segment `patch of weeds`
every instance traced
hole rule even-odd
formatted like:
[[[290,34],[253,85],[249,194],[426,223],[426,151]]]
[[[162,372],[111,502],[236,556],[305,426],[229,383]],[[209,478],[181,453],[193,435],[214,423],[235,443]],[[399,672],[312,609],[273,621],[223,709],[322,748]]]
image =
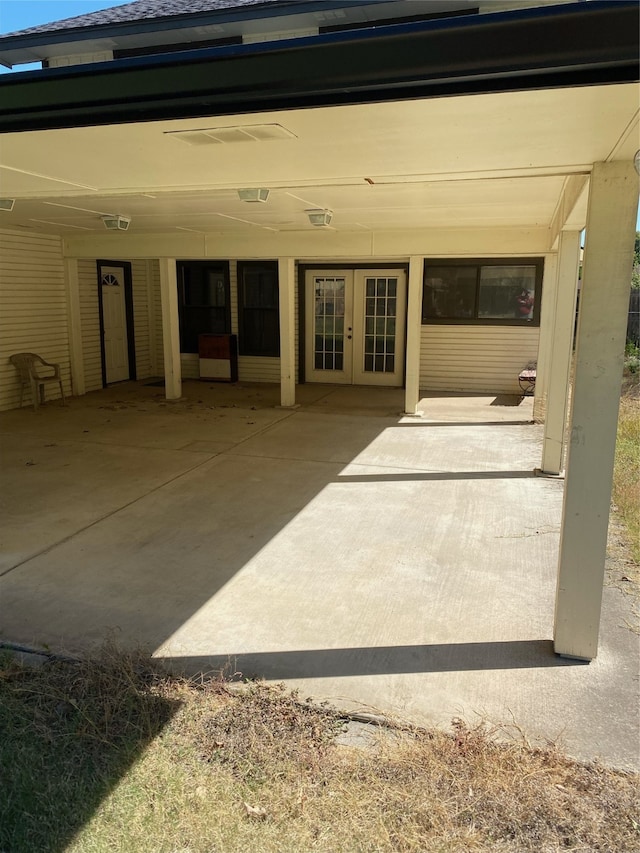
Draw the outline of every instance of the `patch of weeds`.
[[[272,685],[258,682],[247,685],[242,694],[237,694],[225,705],[201,721],[200,730],[196,735],[203,759],[228,765],[239,778],[255,784],[261,784],[277,776],[283,778],[303,770],[307,772],[317,768],[338,733],[342,730],[344,723],[337,715],[328,713],[320,707],[300,703],[297,692],[289,693],[282,684]]]
[[[10,853],[226,853],[472,853],[557,853],[560,849],[596,853],[638,853],[639,777],[573,761],[555,749],[532,749],[521,739],[505,743],[501,730],[454,721],[453,732],[394,729],[392,736],[381,726],[371,749],[337,746],[334,739],[345,720],[329,708],[309,705],[282,687],[259,683],[233,688],[220,681],[190,681],[166,677],[144,656],[126,654],[109,647],[90,662],[59,661],[31,671],[5,659],[0,670],[0,761],[3,796],[0,800],[0,850]]]
[[[613,499],[619,514],[625,524],[633,558],[637,568],[640,563],[640,483],[640,400],[629,397],[623,397],[620,404],[614,473]]]

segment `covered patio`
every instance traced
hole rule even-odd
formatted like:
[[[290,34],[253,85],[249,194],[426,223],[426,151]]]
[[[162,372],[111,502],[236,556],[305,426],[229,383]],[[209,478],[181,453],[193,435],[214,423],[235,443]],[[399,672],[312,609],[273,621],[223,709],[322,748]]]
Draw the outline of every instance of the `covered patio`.
[[[26,645],[76,653],[101,642],[110,631],[125,645],[140,643],[170,666],[190,672],[223,669],[227,674],[283,680],[303,693],[351,709],[365,707],[420,723],[447,725],[454,716],[519,724],[532,739],[559,739],[574,756],[637,768],[638,646],[627,599],[614,585],[605,585],[600,652],[591,664],[559,658],[553,651],[553,613],[562,504],[562,480],[536,476],[544,428],[532,422],[532,399],[459,395],[420,397],[421,419],[403,416],[403,390],[301,385],[298,410],[279,408],[278,386],[184,382],[184,399],[167,403],[162,386],[130,382],[72,400],[66,408],[54,400],[36,413],[29,409],[1,413],[0,428],[4,470],[0,636]]]

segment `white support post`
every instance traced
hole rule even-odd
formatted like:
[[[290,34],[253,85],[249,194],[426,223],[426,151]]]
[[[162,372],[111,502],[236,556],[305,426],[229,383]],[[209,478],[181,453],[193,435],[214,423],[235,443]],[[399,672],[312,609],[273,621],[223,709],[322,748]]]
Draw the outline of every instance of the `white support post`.
[[[590,184],[587,225],[576,349],[570,444],[567,465],[560,548],[555,618],[554,645],[557,654],[590,661],[597,654],[610,502],[635,229],[638,200],[638,179],[631,162],[594,163]]]
[[[281,408],[295,408],[295,264],[293,258],[278,258],[279,289],[280,356],[281,398]]]
[[[541,471],[547,474],[559,475],[563,467],[564,440],[568,403],[569,379],[570,375],[580,253],[580,231],[561,232],[559,245],[554,330],[554,335],[547,391],[546,410]]]
[[[180,357],[179,323],[176,260],[169,258],[161,258],[159,262],[163,336],[165,395],[167,400],[179,400],[182,395],[181,362]]]
[[[555,313],[557,286],[557,255],[549,255],[545,258],[540,321],[540,333],[538,349],[533,417],[536,422],[540,422],[545,419],[547,400],[547,392],[550,378],[552,345],[555,332]]]
[[[73,396],[79,396],[85,394],[85,380],[83,354],[79,288],[78,259],[64,259],[64,268],[67,302],[68,332],[70,359],[71,385]]]
[[[420,372],[420,356],[422,305],[422,295],[424,260],[424,256],[410,256],[409,268],[407,308],[406,370],[405,399],[405,415],[418,415]]]

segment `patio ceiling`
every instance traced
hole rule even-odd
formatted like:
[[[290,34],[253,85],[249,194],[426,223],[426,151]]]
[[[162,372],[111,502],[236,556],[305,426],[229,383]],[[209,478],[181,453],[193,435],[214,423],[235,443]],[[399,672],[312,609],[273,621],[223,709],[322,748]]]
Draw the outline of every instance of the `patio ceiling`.
[[[632,158],[638,144],[638,88],[635,83],[569,89],[556,89],[305,109],[245,115],[10,133],[0,136],[0,196],[17,199],[12,212],[0,212],[0,226],[68,235],[104,233],[101,215],[118,213],[133,218],[129,233],[232,232],[312,230],[304,210],[327,207],[335,211],[331,228],[344,232],[439,227],[551,226],[568,175],[589,173],[593,162]],[[267,204],[245,204],[238,199],[237,188],[254,186],[272,190]],[[177,132],[225,128],[227,141],[185,140]],[[276,135],[267,141],[234,141],[236,127],[259,128],[252,135]],[[578,204],[573,227],[581,227],[584,209]]]

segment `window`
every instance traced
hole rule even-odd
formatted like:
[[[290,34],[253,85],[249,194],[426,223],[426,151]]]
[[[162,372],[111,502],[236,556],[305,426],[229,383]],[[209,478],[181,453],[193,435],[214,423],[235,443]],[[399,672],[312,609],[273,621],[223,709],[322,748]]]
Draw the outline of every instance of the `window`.
[[[229,286],[229,266],[227,262],[193,261],[180,261],[177,265],[180,331],[180,351],[186,353],[198,353],[198,336],[205,333],[218,334],[227,334],[231,332]]]
[[[280,356],[278,266],[276,261],[238,262],[238,311],[239,333],[239,354],[246,355],[268,357],[276,357]]]
[[[466,323],[520,325],[539,325],[543,261],[539,258],[523,259],[488,259],[468,261],[454,260],[425,261],[422,318],[423,324],[436,323]]]

